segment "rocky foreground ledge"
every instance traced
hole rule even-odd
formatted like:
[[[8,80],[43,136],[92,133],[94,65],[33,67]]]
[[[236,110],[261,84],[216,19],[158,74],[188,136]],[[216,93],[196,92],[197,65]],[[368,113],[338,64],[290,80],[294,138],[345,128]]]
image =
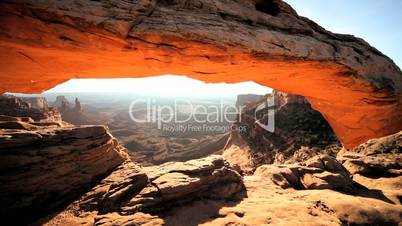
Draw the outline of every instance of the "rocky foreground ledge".
[[[174,208],[190,205],[195,201],[210,200],[225,202],[238,199],[245,194],[244,186],[240,174],[230,168],[220,155],[213,155],[205,158],[183,162],[170,162],[158,166],[146,167],[141,170],[134,163],[129,160],[120,166],[111,174],[89,192],[73,203],[66,209],[47,223],[47,225],[77,225],[81,224],[90,225],[139,225],[147,223],[151,225],[161,225],[165,222],[156,215],[167,213]]]
[[[37,122],[28,117],[14,117],[1,115],[0,120],[0,206],[2,220],[17,225],[21,223],[34,223],[40,225],[170,225],[178,226],[209,225],[398,225],[402,220],[402,168],[401,164],[402,146],[402,132],[386,137],[371,140],[350,151],[342,150],[335,157],[320,152],[307,159],[283,163],[255,165],[256,169],[246,176],[241,177],[242,168],[232,166],[219,155],[183,162],[171,162],[156,166],[142,168],[127,158],[126,151],[108,131],[105,126],[73,126],[62,121],[44,122]]]
[[[90,224],[94,223],[98,224],[125,221],[139,214],[152,213],[160,213],[174,207],[202,199],[225,200],[232,199],[244,193],[244,186],[240,174],[230,168],[228,164],[219,156],[215,155],[202,159],[185,162],[171,162],[157,166],[141,168],[136,164],[127,158],[127,152],[108,131],[105,126],[73,126],[62,121],[46,122],[37,122],[28,117],[15,117],[1,115],[0,120],[0,209],[2,219],[19,224],[31,223],[48,214],[53,214],[69,205],[62,213],[50,220],[48,224],[63,225],[76,225],[80,223]],[[60,220],[59,218],[72,211],[74,215]]]
[[[146,167],[141,169],[131,161],[126,161],[95,187],[57,215],[42,220],[39,224],[50,225],[163,225],[181,226],[204,225],[398,225],[402,221],[401,188],[401,178],[399,162],[394,162],[392,169],[393,175],[382,176],[370,174],[363,176],[354,171],[348,171],[349,167],[339,156],[339,161],[332,156],[320,154],[305,161],[288,164],[268,164],[259,166],[252,175],[242,177],[220,156],[215,155],[186,162],[171,162],[158,166]],[[384,158],[393,161],[401,154],[400,134],[377,140],[373,140],[361,146],[360,159],[370,159],[372,155],[363,149],[378,147],[393,151],[382,152]]]
[[[30,117],[22,117],[0,116],[0,209],[2,217],[25,216],[21,218],[14,218],[28,220],[34,218],[40,213],[46,212],[67,202],[87,189],[97,181],[123,162],[127,157],[125,150],[109,132],[105,126],[82,126],[78,127],[69,125],[63,122],[34,122]]]

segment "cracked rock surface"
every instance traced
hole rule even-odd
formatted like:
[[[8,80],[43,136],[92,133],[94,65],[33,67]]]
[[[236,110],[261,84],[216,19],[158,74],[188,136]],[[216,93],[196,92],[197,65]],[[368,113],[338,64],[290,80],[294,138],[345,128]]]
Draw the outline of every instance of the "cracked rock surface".
[[[128,223],[139,224],[148,218],[161,222],[151,215],[161,213],[171,210],[175,207],[182,206],[197,200],[229,200],[238,199],[239,194],[245,191],[241,176],[235,171],[231,169],[221,156],[213,155],[205,158],[193,160],[185,162],[169,162],[158,166],[150,167],[146,167],[141,169],[134,163],[128,160],[117,168],[114,172],[104,179],[94,188],[72,204],[60,214],[47,223],[51,225],[57,225],[60,221],[65,224],[69,221],[91,223],[97,225],[130,224]]]
[[[381,190],[385,189],[392,190],[402,190],[402,130],[401,132],[388,136],[376,139],[369,140],[369,141],[360,145],[352,151],[347,151],[343,150],[337,154],[337,158],[351,174],[354,180],[367,187],[373,187]]]
[[[218,156],[178,163],[167,163],[160,166],[147,167],[140,170],[131,162],[127,161],[97,186],[63,211],[42,223],[46,225],[163,225],[179,226],[212,225],[362,225],[370,224],[379,225],[397,225],[401,220],[402,209],[399,197],[401,194],[400,189],[383,189],[363,186],[352,180],[351,174],[333,157],[323,155],[314,157],[304,162],[290,165],[264,165],[259,167],[253,175],[241,177],[233,170],[227,167],[225,162]]]

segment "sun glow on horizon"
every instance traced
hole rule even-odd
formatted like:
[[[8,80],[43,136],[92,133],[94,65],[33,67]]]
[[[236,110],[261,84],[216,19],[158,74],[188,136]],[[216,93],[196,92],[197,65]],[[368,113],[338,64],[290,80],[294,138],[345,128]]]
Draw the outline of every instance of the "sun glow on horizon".
[[[272,89],[252,82],[246,82],[230,84],[224,83],[208,83],[183,76],[169,75],[161,75],[163,76],[158,76],[142,78],[129,78],[107,79],[72,79],[45,92],[46,93],[88,93],[92,92],[107,93],[132,93],[144,95],[159,96],[235,96],[239,94],[259,94],[263,95],[272,92]]]

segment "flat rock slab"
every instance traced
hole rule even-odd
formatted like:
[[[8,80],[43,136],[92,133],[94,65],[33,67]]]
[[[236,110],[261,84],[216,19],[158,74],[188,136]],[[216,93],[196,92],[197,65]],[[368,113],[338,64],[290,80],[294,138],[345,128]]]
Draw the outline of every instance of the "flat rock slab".
[[[93,222],[97,225],[110,225],[116,222],[123,224],[143,219],[143,217],[151,217],[150,213],[162,213],[178,206],[182,206],[195,201],[204,199],[209,200],[228,200],[237,199],[240,194],[245,191],[241,176],[235,171],[231,169],[221,156],[214,155],[201,159],[193,160],[186,162],[171,162],[158,166],[152,167],[140,168],[133,162],[127,161],[120,166],[111,174],[89,192],[73,203],[61,213],[48,222],[52,224],[66,218],[73,219],[77,222]]]

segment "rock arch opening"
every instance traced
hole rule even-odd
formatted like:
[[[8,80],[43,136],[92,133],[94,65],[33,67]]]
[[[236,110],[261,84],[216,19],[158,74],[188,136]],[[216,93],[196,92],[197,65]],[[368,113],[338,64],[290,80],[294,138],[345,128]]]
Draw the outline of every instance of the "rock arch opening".
[[[225,83],[213,83],[209,84],[182,76],[166,75],[145,78],[129,79],[73,79],[57,86],[41,94],[31,95],[10,93],[0,98],[1,104],[0,115],[9,115],[30,117],[37,121],[45,122],[57,119],[75,126],[98,125],[106,125],[114,137],[126,148],[132,160],[143,165],[156,165],[172,161],[186,161],[204,157],[214,154],[223,154],[230,163],[236,165],[246,165],[236,162],[245,160],[236,157],[253,156],[251,164],[239,168],[243,173],[252,173],[258,165],[272,163],[281,164],[287,161],[300,161],[307,156],[311,157],[320,153],[335,155],[341,148],[339,141],[328,123],[319,112],[313,109],[305,97],[283,93],[251,82],[229,84]],[[266,106],[270,102],[270,107]]]
[[[55,118],[75,126],[100,125],[106,125],[113,136],[126,148],[132,160],[146,166],[160,164],[170,161],[185,161],[222,153],[231,133],[244,128],[234,125],[246,104],[251,102],[262,101],[266,95],[271,93],[272,89],[250,82],[233,84],[207,84],[203,82],[181,76],[166,75],[148,78],[126,79],[74,79],[57,86],[41,94],[34,95],[9,93],[4,96],[0,96],[0,115],[9,115],[30,117],[42,122]],[[22,103],[18,105],[12,105],[11,102]],[[28,106],[18,108],[21,104]],[[52,118],[46,117],[53,114]]]

